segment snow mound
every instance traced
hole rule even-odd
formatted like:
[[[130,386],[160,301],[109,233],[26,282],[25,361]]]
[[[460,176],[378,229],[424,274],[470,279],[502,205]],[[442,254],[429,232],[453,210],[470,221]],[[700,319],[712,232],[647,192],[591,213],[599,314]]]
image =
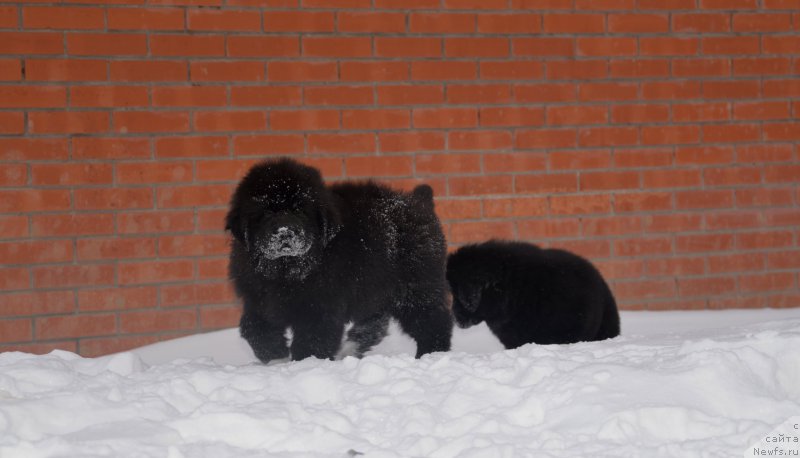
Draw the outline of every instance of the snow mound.
[[[348,357],[341,361],[308,360],[273,365],[220,363],[209,357],[148,364],[134,351],[91,360],[61,351],[42,356],[14,353],[0,354],[0,457],[108,456],[127,457],[365,457],[466,457],[739,456],[777,425],[800,412],[800,320],[794,311],[791,318],[743,326],[624,337],[602,342],[546,346],[530,345],[507,351],[438,353],[416,360],[408,353],[393,354],[392,346],[360,360]],[[198,336],[188,347],[203,348]]]

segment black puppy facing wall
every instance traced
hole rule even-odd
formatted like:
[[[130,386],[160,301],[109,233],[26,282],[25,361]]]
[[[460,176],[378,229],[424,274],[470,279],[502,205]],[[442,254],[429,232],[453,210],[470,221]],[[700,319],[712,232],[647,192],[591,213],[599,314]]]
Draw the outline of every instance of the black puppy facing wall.
[[[608,339],[619,335],[620,325],[616,303],[609,288],[599,272],[590,262],[570,252],[554,249],[542,249],[534,245],[520,242],[491,241],[481,244],[464,246],[448,257],[447,276],[453,295],[453,313],[459,326],[468,327],[484,321],[506,348],[515,348],[528,343],[547,344],[560,344]]]
[[[430,352],[450,350],[452,319],[447,307],[445,269],[446,246],[440,223],[434,212],[432,189],[426,185],[419,186],[410,193],[400,193],[374,183],[325,185],[318,170],[287,159],[255,165],[242,180],[234,193],[225,226],[233,235],[229,272],[236,291],[244,303],[239,330],[262,362],[289,357],[296,361],[307,357],[332,358],[339,351],[346,322],[354,322],[347,336],[358,357],[385,337],[390,316],[398,320],[403,330],[417,341],[417,357]],[[293,337],[290,349],[284,336],[287,328],[292,328]]]

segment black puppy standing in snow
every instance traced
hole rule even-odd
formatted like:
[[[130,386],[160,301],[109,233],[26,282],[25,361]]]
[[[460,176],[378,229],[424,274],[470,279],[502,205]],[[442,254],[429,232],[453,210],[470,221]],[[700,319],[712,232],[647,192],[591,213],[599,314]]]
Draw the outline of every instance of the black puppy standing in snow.
[[[450,350],[452,318],[447,307],[445,269],[446,246],[440,223],[434,212],[432,188],[420,185],[410,193],[400,193],[372,182],[325,185],[318,170],[288,159],[280,159],[255,165],[239,184],[232,198],[225,226],[233,235],[230,257],[229,275],[244,305],[239,330],[262,362],[291,356],[294,361],[308,357],[333,358],[340,349],[346,323],[353,322],[347,336],[356,357],[362,355],[385,336],[390,317],[396,318],[403,330],[417,342],[417,357],[430,352]],[[286,328],[292,329],[291,349],[287,345]]]
[[[573,253],[556,249],[542,249],[529,243],[502,241],[491,241],[480,244],[464,246],[450,255],[447,264],[447,276],[453,296],[453,312],[459,327],[468,327],[484,321],[506,348],[515,348],[528,343],[547,344],[560,344],[608,339],[619,335],[620,325],[616,303],[608,286],[596,268],[588,261]]]

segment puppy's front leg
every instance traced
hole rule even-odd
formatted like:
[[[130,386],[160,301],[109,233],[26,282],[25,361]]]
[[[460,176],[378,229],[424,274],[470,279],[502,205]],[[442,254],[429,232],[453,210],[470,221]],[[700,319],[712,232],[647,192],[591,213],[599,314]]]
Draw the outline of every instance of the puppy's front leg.
[[[285,338],[286,326],[272,324],[260,316],[252,312],[246,312],[242,316],[240,320],[240,334],[248,343],[254,352],[255,356],[263,363],[267,363],[272,360],[289,357],[289,349]]]
[[[333,359],[340,347],[344,330],[344,323],[339,320],[321,320],[316,322],[299,324],[292,327],[293,333],[291,348],[291,360],[298,361],[310,357],[316,357],[322,359]]]

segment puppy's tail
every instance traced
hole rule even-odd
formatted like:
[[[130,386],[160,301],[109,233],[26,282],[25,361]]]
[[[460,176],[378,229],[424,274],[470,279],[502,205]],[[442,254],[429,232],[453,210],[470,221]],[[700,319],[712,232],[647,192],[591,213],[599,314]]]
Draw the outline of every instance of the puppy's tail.
[[[428,184],[422,184],[417,186],[412,190],[411,195],[414,200],[425,208],[429,210],[433,210],[434,205],[433,198],[433,189]]]

